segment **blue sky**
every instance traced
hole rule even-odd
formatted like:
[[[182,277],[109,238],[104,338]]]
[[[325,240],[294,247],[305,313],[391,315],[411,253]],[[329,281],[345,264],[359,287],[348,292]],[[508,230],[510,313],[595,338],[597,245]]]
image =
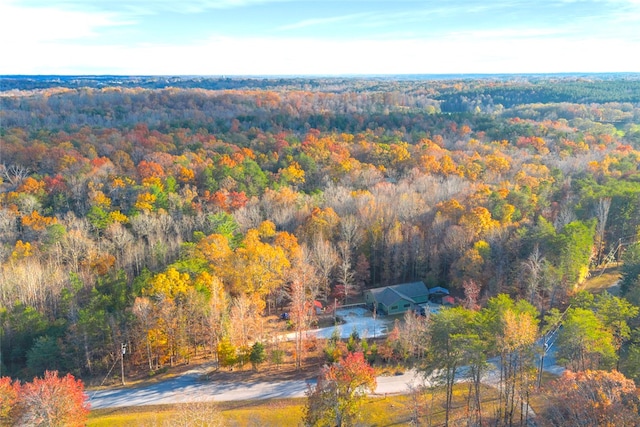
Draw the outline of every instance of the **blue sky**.
[[[633,72],[640,72],[640,0],[485,0],[438,0],[342,0],[338,1],[276,0],[0,0],[0,74],[295,75],[477,73]]]

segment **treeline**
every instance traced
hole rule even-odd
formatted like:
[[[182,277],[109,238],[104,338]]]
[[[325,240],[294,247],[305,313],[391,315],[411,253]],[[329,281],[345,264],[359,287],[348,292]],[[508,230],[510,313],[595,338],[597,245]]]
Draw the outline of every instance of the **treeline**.
[[[281,349],[261,328],[261,315],[289,305],[296,314],[294,322],[300,329],[311,322],[309,306],[315,299],[351,301],[366,287],[423,279],[430,286],[443,285],[462,297],[465,282],[479,285],[480,303],[502,292],[521,297],[543,312],[565,301],[594,265],[604,265],[618,245],[635,242],[640,218],[636,116],[640,110],[637,104],[589,104],[587,115],[566,116],[567,104],[535,104],[491,113],[440,114],[434,93],[420,86],[449,87],[461,82],[399,82],[411,88],[404,92],[365,91],[355,83],[350,92],[161,90],[109,88],[6,93],[1,97],[0,304],[2,371],[25,377],[42,374],[45,368],[82,374],[104,373],[119,356],[121,342],[129,343],[131,362],[153,370],[203,353],[218,355],[230,346],[249,358],[251,342],[266,342],[267,352],[275,357]],[[628,122],[603,125],[595,115],[619,111]],[[625,291],[638,304],[638,285],[632,280]],[[374,87],[393,84],[384,80],[366,83]]]
[[[640,81],[635,75],[626,78],[612,79],[604,79],[588,77],[580,78],[557,78],[549,80],[545,79],[526,79],[495,83],[491,85],[481,84],[462,90],[449,89],[444,91],[437,99],[442,100],[442,110],[446,112],[472,111],[474,107],[487,108],[494,108],[499,105],[505,108],[509,108],[525,104],[571,103],[578,104],[604,103],[615,102],[623,103],[627,102],[634,103],[640,102]]]

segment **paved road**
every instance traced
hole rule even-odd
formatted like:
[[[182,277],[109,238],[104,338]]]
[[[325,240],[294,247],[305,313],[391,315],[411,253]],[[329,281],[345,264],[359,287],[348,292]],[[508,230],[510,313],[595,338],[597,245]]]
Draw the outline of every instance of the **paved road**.
[[[89,392],[91,407],[95,409],[102,408],[181,403],[201,401],[234,401],[304,397],[309,386],[315,384],[315,380],[296,380],[269,382],[220,382],[201,380],[209,366],[204,366],[187,372],[180,376],[163,382],[140,388],[133,388],[115,389]],[[410,370],[401,375],[378,377],[376,394],[400,394],[407,393],[411,385],[422,384],[423,378],[417,371]],[[544,371],[560,374],[564,368],[555,365],[552,350],[545,356]],[[497,373],[495,369],[487,373],[485,381],[490,383],[497,381]]]
[[[200,368],[188,372],[178,377],[142,388],[132,389],[123,388],[89,392],[91,407],[95,409],[101,408],[152,405],[201,401],[233,401],[304,397],[309,385],[315,384],[315,380],[296,380],[269,382],[252,382],[236,383],[201,380],[205,368]],[[409,371],[404,374],[387,377],[377,377],[378,385],[375,393],[382,394],[404,393],[408,391],[409,384],[422,378],[414,371]]]

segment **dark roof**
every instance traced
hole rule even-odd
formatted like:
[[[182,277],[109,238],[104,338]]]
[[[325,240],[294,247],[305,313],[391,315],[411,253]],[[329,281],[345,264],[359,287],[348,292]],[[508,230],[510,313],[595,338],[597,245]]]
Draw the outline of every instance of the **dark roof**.
[[[436,287],[429,289],[429,294],[433,295],[434,294],[449,295],[449,291],[447,289],[437,286],[439,287]]]
[[[422,296],[427,296],[429,292],[425,284],[421,281],[417,282],[414,282],[372,289],[370,290],[377,302],[389,306],[401,299],[406,300],[415,304],[417,302],[413,299]]]
[[[388,307],[392,305],[398,301],[402,299],[407,299],[411,301],[411,299],[407,297],[403,297],[400,293],[389,288],[385,288],[380,292],[374,293],[375,298],[376,302],[381,303]]]

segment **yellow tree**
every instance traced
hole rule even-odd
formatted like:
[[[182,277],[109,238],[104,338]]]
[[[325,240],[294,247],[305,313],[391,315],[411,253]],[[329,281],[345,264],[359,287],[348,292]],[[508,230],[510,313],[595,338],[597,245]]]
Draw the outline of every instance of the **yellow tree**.
[[[181,273],[171,266],[166,272],[158,274],[152,278],[143,293],[150,298],[158,320],[158,335],[157,340],[166,341],[166,351],[163,360],[168,357],[172,366],[176,362],[178,355],[185,355],[186,350],[185,321],[186,323],[183,301],[191,286],[190,276],[186,273]]]
[[[302,226],[298,235],[302,235],[306,237],[306,241],[310,243],[319,239],[326,240],[331,240],[336,234],[341,219],[331,207],[328,207],[323,209],[315,208]]]
[[[233,259],[233,267],[231,273],[233,277],[232,282],[236,290],[249,294],[257,294],[265,299],[275,289],[283,285],[285,272],[290,265],[283,248],[265,243],[260,240],[259,230],[251,229],[247,233],[241,247],[236,250]]]
[[[485,233],[491,229],[498,226],[499,222],[493,219],[489,210],[482,206],[478,206],[463,214],[459,221],[459,225],[463,227],[470,235],[480,235]]]
[[[218,346],[221,339],[224,335],[227,325],[228,318],[229,300],[222,281],[217,277],[205,271],[198,276],[195,281],[195,287],[203,291],[207,296],[207,303],[205,309],[205,319],[207,335],[210,347],[210,352],[214,353]]]
[[[221,234],[212,234],[200,240],[196,246],[196,256],[206,259],[209,263],[213,273],[220,278],[223,278],[229,276],[229,269],[230,263],[233,253],[229,245],[228,238]]]
[[[153,277],[149,284],[150,285],[145,292],[148,296],[156,297],[163,296],[173,299],[180,295],[184,295],[191,285],[190,276],[186,273],[181,273],[171,266],[166,272],[160,273]]]
[[[295,186],[299,185],[304,184],[305,180],[305,172],[298,163],[294,161],[285,168],[279,170],[278,173],[280,175],[281,181],[285,184],[291,184]]]
[[[495,175],[500,176],[508,172],[511,168],[511,164],[508,158],[503,155],[495,154],[491,154],[485,157],[485,163],[487,170],[493,172]]]

